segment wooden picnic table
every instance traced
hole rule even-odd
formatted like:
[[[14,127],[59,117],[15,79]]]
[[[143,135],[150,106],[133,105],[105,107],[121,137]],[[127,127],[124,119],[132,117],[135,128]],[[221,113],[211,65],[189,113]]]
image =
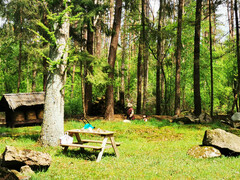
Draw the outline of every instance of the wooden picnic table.
[[[85,148],[90,148],[96,150],[100,150],[96,161],[98,162],[101,160],[104,150],[112,147],[117,157],[119,157],[119,153],[117,147],[118,145],[119,147],[120,143],[115,142],[114,137],[114,132],[100,129],[92,129],[94,130],[85,129],[81,128],[83,129],[75,129],[66,131],[69,135],[73,137],[75,135],[77,140],[78,141],[71,144],[62,144],[60,145],[64,147],[64,152],[66,152],[69,146],[70,147],[78,147],[82,149],[82,150]],[[97,135],[103,137],[103,140],[98,140],[82,139],[80,138],[80,134],[88,134]],[[85,145],[88,143],[100,143],[101,145],[102,146],[89,145]],[[108,139],[110,139],[110,142],[108,142]],[[109,146],[105,146],[108,144],[110,144]]]

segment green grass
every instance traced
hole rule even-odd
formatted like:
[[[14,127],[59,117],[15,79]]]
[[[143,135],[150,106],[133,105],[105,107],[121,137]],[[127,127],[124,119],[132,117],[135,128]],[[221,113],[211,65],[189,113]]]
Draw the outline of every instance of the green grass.
[[[218,123],[210,125],[180,125],[166,121],[158,121],[152,118],[148,122],[138,121],[130,123],[102,121],[98,120],[90,123],[97,128],[108,130],[116,132],[115,140],[122,143],[118,148],[121,157],[116,158],[112,149],[107,149],[103,155],[102,159],[99,163],[95,162],[97,154],[90,150],[86,150],[86,153],[81,153],[78,149],[70,148],[66,154],[62,154],[62,147],[41,147],[37,142],[41,128],[40,126],[15,128],[14,129],[4,128],[0,128],[0,134],[5,133],[0,139],[0,153],[4,151],[6,145],[10,145],[22,148],[26,148],[49,153],[52,157],[53,161],[47,172],[38,172],[31,178],[36,180],[43,179],[95,179],[185,179],[240,179],[240,157],[224,157],[208,159],[196,159],[187,155],[187,151],[193,146],[201,144],[205,130],[209,129],[220,128],[230,131],[231,129]],[[83,128],[83,123],[74,121],[69,121],[65,123],[65,130],[79,128]],[[239,130],[232,130],[235,134],[239,134]]]

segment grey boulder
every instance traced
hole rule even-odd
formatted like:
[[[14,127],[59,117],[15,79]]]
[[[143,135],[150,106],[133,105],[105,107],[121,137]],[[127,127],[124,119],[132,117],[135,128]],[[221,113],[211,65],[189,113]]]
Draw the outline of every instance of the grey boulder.
[[[27,149],[21,150],[16,148],[12,146],[6,146],[4,153],[2,155],[3,159],[2,160],[2,166],[11,169],[15,169],[19,171],[22,166],[28,165],[33,170],[46,170],[48,169],[50,165],[52,160],[50,155],[48,153],[44,153]]]
[[[221,129],[216,129],[212,130],[206,130],[205,133],[202,144],[206,146],[212,146],[220,150],[223,155],[239,155],[240,153],[240,137],[236,135],[225,131]]]

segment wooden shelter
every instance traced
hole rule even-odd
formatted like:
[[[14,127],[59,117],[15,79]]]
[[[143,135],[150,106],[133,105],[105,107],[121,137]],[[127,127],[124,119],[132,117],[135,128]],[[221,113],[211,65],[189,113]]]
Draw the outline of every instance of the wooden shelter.
[[[5,112],[6,125],[9,127],[13,127],[17,125],[33,124],[38,123],[42,123],[43,117],[44,102],[45,94],[44,92],[33,92],[35,93],[30,93],[4,94],[0,102],[0,112]]]

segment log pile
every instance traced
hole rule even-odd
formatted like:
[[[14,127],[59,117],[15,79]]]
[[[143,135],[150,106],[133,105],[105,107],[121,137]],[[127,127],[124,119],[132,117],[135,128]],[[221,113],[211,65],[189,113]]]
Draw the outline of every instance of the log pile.
[[[26,119],[29,120],[36,120],[37,119],[36,114],[36,112],[32,110],[28,111],[26,113]]]
[[[15,111],[13,115],[14,115],[14,118],[15,120],[20,122],[25,121],[25,117],[24,112],[20,111]]]

